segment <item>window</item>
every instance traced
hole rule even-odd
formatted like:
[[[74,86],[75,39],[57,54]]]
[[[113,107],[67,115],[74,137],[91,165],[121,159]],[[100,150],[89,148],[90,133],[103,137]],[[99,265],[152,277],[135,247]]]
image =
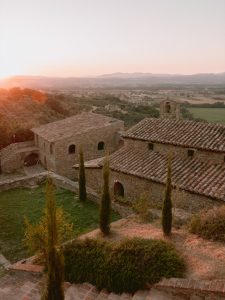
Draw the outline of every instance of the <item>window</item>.
[[[188,157],[193,157],[195,152],[193,149],[188,149],[188,153],[187,151]]]
[[[154,144],[152,143],[148,143],[148,149],[150,150],[154,150]]]
[[[168,113],[172,112],[171,111],[171,106],[169,102],[166,102],[165,108],[165,112]]]
[[[69,146],[68,151],[69,154],[74,154],[76,149],[75,145],[73,144]]]
[[[103,141],[102,141],[98,143],[98,150],[104,150],[104,146],[105,146]]]

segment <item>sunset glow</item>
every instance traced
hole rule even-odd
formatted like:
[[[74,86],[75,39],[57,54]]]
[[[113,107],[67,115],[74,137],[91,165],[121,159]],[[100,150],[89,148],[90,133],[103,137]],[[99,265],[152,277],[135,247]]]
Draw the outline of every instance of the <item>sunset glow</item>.
[[[193,0],[189,1],[181,0],[113,0],[66,0],[62,1],[44,0],[37,1],[27,0],[1,0],[0,19],[0,78],[12,75],[33,75],[60,76],[64,77],[98,75],[106,73],[121,72],[181,73],[188,74],[202,72],[225,72],[225,0]]]

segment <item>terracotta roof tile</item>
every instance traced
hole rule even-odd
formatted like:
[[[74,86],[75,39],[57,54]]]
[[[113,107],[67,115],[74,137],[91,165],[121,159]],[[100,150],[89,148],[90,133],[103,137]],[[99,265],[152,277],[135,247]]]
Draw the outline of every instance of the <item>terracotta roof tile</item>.
[[[90,112],[83,112],[83,113],[76,115],[57,121],[46,124],[36,128],[31,129],[34,133],[51,142],[62,139],[66,137],[69,137],[75,133],[80,134],[87,132],[91,130],[94,130],[108,126],[116,122],[123,124],[123,121],[118,120],[114,118],[108,117],[103,115]]]
[[[161,119],[153,118],[146,118],[133,127],[123,134],[123,137],[150,141],[168,144],[178,145],[193,148],[212,150],[216,151],[225,152],[225,125],[219,124],[207,123],[184,120]]]
[[[225,202],[225,165],[215,164],[208,162],[200,161],[194,158],[190,158],[184,159],[177,157],[172,160],[172,184],[178,186],[182,189],[195,193],[204,195],[215,199],[224,200]],[[110,156],[110,168],[116,171],[136,176],[160,183],[165,183],[167,172],[167,156],[153,151],[145,152],[141,152],[135,149],[126,147],[123,147]],[[102,166],[102,159],[97,162],[98,166]]]

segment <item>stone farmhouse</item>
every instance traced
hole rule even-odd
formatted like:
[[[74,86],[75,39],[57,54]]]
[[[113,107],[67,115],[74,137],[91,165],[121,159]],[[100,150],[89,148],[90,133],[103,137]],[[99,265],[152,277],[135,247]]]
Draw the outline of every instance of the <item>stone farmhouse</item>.
[[[32,130],[34,134],[34,141],[12,144],[2,150],[1,157],[1,164],[2,172],[9,173],[19,169],[26,165],[32,165],[37,163],[41,163],[45,169],[50,170],[60,175],[73,179],[74,177],[74,171],[72,167],[74,163],[78,162],[79,156],[79,147],[82,145],[86,160],[90,160],[96,158],[104,156],[106,150],[110,153],[112,153],[119,148],[121,141],[120,132],[124,130],[124,125],[123,121],[90,112],[79,114],[62,120],[46,124]]]
[[[124,146],[110,156],[110,167],[111,171],[110,186],[111,194],[115,197],[124,197],[131,201],[136,201],[144,191],[150,202],[157,205],[162,203],[163,194],[166,180],[168,161],[168,156],[172,154],[172,181],[175,206],[192,211],[196,211],[200,209],[222,204],[225,200],[225,125],[204,123],[187,120],[181,120],[178,118],[179,108],[173,101],[165,101],[161,103],[161,118],[146,118],[131,128],[123,134]],[[87,161],[85,165],[86,171],[86,177],[87,185],[98,193],[100,193],[102,184],[102,174],[103,158]],[[76,171],[79,166],[75,165]]]

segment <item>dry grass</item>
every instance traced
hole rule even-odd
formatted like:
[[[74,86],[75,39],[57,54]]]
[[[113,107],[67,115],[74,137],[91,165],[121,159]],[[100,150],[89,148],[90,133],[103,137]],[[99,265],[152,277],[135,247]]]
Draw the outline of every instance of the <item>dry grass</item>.
[[[225,279],[225,244],[221,243],[208,241],[191,234],[184,228],[177,230],[174,229],[170,238],[165,238],[159,225],[160,224],[146,224],[141,223],[134,217],[128,217],[130,218],[118,220],[112,224],[112,229],[113,233],[110,238],[111,240],[127,237],[134,237],[151,238],[167,240],[173,243],[176,248],[186,259],[188,266],[188,271],[186,275],[188,278],[197,279],[204,279],[208,280],[213,279]],[[100,237],[99,230],[95,230],[81,237]]]

